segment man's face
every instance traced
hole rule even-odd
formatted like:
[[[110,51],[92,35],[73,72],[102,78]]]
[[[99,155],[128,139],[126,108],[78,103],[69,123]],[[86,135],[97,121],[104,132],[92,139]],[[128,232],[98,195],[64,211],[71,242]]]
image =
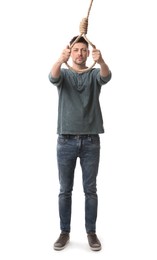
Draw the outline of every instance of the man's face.
[[[86,44],[82,43],[78,42],[80,43],[75,43],[71,50],[71,57],[73,62],[78,65],[82,65],[86,63],[87,58],[89,55],[89,49],[88,49]]]

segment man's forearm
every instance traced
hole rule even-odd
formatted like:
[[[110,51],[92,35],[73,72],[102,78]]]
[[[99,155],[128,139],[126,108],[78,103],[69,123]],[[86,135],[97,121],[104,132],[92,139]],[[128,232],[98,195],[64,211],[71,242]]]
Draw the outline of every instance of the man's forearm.
[[[62,62],[58,60],[53,66],[51,70],[51,76],[55,78],[59,78],[60,74],[61,66],[62,66]]]
[[[100,75],[103,77],[107,77],[109,75],[110,71],[108,65],[103,61],[99,64],[100,66]]]

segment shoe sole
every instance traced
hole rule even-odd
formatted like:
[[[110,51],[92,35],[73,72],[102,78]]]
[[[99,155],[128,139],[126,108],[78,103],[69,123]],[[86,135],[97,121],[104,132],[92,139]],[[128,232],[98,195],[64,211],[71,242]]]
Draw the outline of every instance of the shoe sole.
[[[101,247],[95,248],[91,247],[89,248],[93,251],[100,251],[102,248]]]

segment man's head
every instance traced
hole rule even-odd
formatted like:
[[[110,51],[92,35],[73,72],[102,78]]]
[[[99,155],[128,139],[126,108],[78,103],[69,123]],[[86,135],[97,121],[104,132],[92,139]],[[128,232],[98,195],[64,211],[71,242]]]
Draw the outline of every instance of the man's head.
[[[86,66],[86,61],[89,55],[88,42],[83,38],[85,37],[80,37],[72,47],[71,50],[71,57],[73,62],[73,66],[75,64],[77,66],[81,66],[83,68],[87,67]],[[77,38],[79,36],[75,36],[75,38],[74,36],[70,42],[70,46],[72,45]]]
[[[81,36],[77,41],[77,43],[82,43],[86,44],[87,47],[87,49],[89,44],[88,43],[84,38],[84,37]],[[74,41],[78,38],[78,36],[74,36],[71,40],[70,43],[70,47],[72,45]]]

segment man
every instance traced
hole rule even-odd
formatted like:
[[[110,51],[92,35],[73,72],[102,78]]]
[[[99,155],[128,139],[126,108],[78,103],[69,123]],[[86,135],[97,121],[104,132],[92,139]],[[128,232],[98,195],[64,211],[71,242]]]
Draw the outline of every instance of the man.
[[[49,75],[50,82],[57,86],[59,96],[58,113],[58,126],[57,131],[58,135],[57,148],[57,154],[59,177],[60,186],[59,201],[59,206],[60,226],[61,232],[59,237],[54,244],[54,250],[62,250],[68,243],[70,236],[71,210],[72,194],[74,174],[77,158],[80,158],[82,173],[83,187],[85,195],[85,227],[90,248],[95,251],[101,250],[101,244],[96,234],[96,225],[98,201],[97,192],[97,185],[96,181],[98,172],[100,149],[100,143],[99,134],[104,132],[102,115],[99,100],[99,96],[102,85],[106,84],[111,78],[111,73],[99,50],[95,49],[92,50],[92,59],[101,67],[80,72],[80,70],[87,68],[86,63],[89,53],[88,42],[82,37],[75,43],[77,36],[70,41],[70,46],[73,42],[74,44],[72,48],[67,47],[62,52],[58,60],[55,62]],[[63,63],[66,63],[71,56],[72,62],[72,69],[65,68],[61,68]]]

